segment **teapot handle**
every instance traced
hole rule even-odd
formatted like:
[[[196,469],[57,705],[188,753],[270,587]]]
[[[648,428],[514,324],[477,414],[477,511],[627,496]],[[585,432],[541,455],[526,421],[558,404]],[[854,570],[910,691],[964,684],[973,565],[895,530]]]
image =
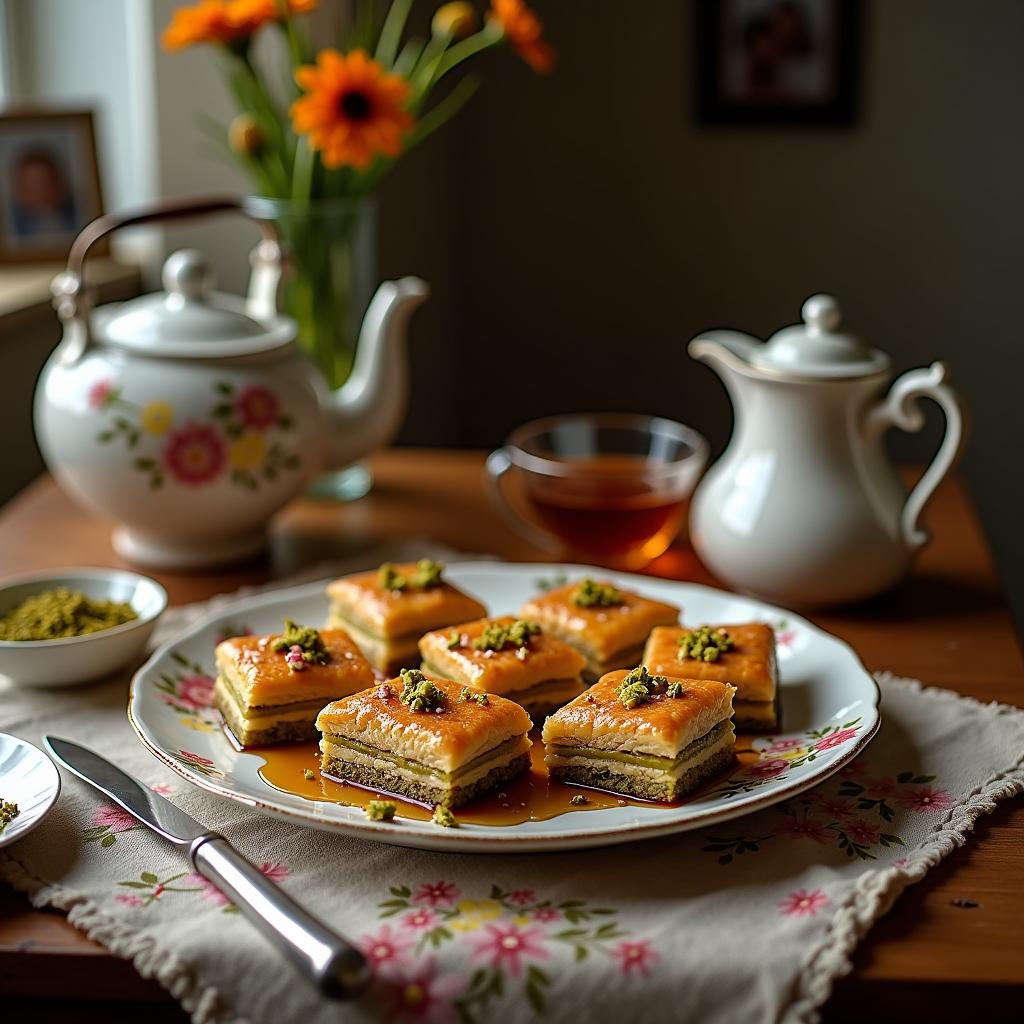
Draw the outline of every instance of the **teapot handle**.
[[[930,367],[911,370],[900,376],[893,384],[884,400],[867,415],[866,426],[869,437],[878,436],[891,426],[910,432],[918,432],[924,424],[924,416],[916,400],[920,398],[930,398],[942,408],[946,419],[946,431],[937,453],[906,501],[901,514],[900,529],[902,538],[908,549],[917,550],[928,542],[930,534],[919,525],[922,512],[938,485],[955,464],[961,452],[965,438],[966,410],[963,400],[947,382],[948,368],[943,362],[935,362]]]
[[[281,274],[282,256],[276,230],[272,222],[255,217],[249,213],[237,198],[230,196],[217,196],[201,199],[190,199],[161,203],[129,213],[104,215],[89,223],[78,235],[70,249],[66,268],[54,278],[51,287],[54,305],[73,343],[65,348],[64,362],[75,362],[90,342],[88,322],[92,301],[84,283],[84,268],[88,252],[98,241],[116,230],[158,222],[186,219],[221,212],[238,212],[248,217],[258,225],[262,238],[253,253],[254,274],[248,302],[251,314],[264,316],[272,315],[277,309],[266,309],[266,295],[272,295],[272,304],[276,304],[276,286]]]

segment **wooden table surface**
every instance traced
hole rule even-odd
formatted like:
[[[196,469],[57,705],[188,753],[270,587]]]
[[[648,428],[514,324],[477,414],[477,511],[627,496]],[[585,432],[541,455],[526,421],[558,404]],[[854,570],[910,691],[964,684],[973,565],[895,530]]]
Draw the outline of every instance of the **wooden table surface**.
[[[1009,800],[980,822],[972,842],[907,890],[856,951],[854,973],[839,983],[825,1014],[827,1021],[862,1021],[868,1013],[881,1020],[962,1021],[967,1013],[995,1013],[995,1020],[1019,1018],[1024,985],[1024,800]],[[1024,705],[1024,661],[988,548],[963,485],[955,479],[941,486],[927,517],[936,539],[923,555],[911,580],[893,594],[854,609],[809,615],[817,624],[851,642],[871,669],[885,669],[981,699]],[[349,555],[397,538],[428,537],[462,550],[494,554],[513,560],[542,560],[548,557],[510,533],[488,506],[481,485],[482,457],[477,453],[408,449],[382,452],[372,461],[377,484],[370,496],[349,506],[298,500],[275,520],[268,557],[247,565],[205,574],[153,573],[167,588],[173,603],[184,603],[281,576],[317,561]],[[35,1020],[125,1020],[143,1010],[151,1021],[185,1019],[160,989],[74,930],[59,914],[32,910],[22,896],[0,889],[0,987],[7,1008],[31,1010]],[[5,574],[69,565],[122,565],[110,547],[107,525],[73,506],[48,478],[42,478],[0,511],[0,573]],[[661,558],[651,572],[673,578],[714,583],[689,549],[681,544]]]

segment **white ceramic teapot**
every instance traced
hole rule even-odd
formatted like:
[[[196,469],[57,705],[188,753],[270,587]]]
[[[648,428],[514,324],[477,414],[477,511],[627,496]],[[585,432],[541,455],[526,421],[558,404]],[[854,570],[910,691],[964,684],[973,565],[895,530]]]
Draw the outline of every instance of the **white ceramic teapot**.
[[[840,310],[833,296],[815,295],[802,308],[803,323],[782,329],[766,343],[733,331],[710,331],[689,342],[690,355],[709,364],[723,378],[733,403],[736,424],[728,448],[698,486],[690,509],[693,546],[710,570],[732,586],[790,605],[823,605],[858,601],[891,587],[907,573],[916,552],[929,541],[919,522],[925,505],[955,461],[962,446],[964,413],[960,399],[946,382],[947,369],[941,362],[905,373],[888,388],[890,358],[840,330]],[[886,452],[882,438],[890,426],[917,432],[925,421],[915,399],[932,398],[946,413],[946,433],[935,459],[908,496]]]
[[[126,217],[106,216],[88,226],[74,243],[66,270],[55,279],[52,293],[65,333],[41,374],[35,401],[36,434],[45,459],[61,486],[81,504],[118,522],[112,539],[117,552],[134,563],[167,568],[202,567],[244,558],[263,547],[268,519],[323,469],[345,466],[393,438],[405,409],[408,385],[404,338],[408,316],[429,294],[425,283],[413,277],[382,284],[371,302],[362,325],[354,368],[346,385],[332,394],[319,371],[296,344],[296,322],[277,312],[277,292],[282,270],[281,251],[271,224],[260,222],[263,239],[252,254],[253,271],[247,300],[214,291],[210,266],[197,250],[182,250],[169,257],[162,272],[165,291],[93,309],[82,270],[88,249],[108,232],[126,226],[242,208],[235,199],[219,199],[160,207]]]

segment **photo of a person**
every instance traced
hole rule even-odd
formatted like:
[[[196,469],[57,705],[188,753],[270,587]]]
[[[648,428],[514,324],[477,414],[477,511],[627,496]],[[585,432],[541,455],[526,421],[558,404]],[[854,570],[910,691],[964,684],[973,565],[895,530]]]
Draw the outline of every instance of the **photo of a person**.
[[[91,116],[88,112],[25,112],[0,114],[0,261],[62,260],[81,227],[102,213],[102,202]]]

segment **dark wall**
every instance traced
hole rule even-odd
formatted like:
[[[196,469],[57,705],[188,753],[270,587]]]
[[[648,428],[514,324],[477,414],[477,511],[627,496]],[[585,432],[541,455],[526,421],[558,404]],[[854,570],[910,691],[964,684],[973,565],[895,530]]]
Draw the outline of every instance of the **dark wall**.
[[[965,466],[1019,611],[1024,607],[1024,561],[1016,530],[1024,503],[1019,471],[1024,437],[1024,405],[1016,396],[1024,369],[1019,283],[1023,229],[1024,136],[1019,118],[1024,91],[1024,5],[1014,0],[912,0],[864,5],[859,122],[853,128],[707,128],[694,118],[694,11],[691,3],[563,0],[538,4],[561,59],[551,79],[538,78],[506,52],[486,55],[483,88],[460,118],[403,165],[384,193],[382,271],[416,269],[438,286],[442,300],[415,330],[417,387],[403,440],[413,443],[496,445],[512,426],[536,415],[578,409],[633,409],[663,414],[696,425],[720,448],[729,434],[730,414],[725,394],[711,373],[687,359],[685,341],[706,327],[733,326],[763,336],[796,319],[802,299],[819,290],[838,295],[849,327],[891,353],[897,370],[944,358],[974,408],[974,428]],[[901,457],[928,459],[941,426],[934,416],[922,436],[895,444]]]

